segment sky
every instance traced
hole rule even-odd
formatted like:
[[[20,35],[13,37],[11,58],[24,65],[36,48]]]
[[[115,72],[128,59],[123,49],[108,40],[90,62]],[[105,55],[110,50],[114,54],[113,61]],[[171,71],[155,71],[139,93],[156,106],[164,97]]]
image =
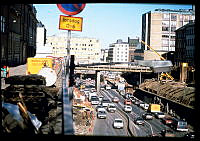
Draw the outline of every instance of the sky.
[[[127,42],[129,36],[132,40],[138,37],[141,38],[142,26],[142,14],[159,8],[164,9],[192,9],[192,5],[186,4],[188,5],[180,4],[146,4],[140,3],[142,4],[128,3],[88,3],[85,7],[82,12],[73,17],[83,17],[83,22],[82,31],[72,31],[72,37],[75,36],[84,37],[95,38],[99,40],[101,44],[101,48],[108,48],[110,44],[115,43],[118,39],[122,39],[124,43]],[[62,15],[68,16],[61,12],[58,8],[56,4],[34,4],[37,11],[37,19],[43,23],[47,31],[47,36],[51,36],[55,34],[59,33],[68,32],[65,30],[59,30],[59,16]]]

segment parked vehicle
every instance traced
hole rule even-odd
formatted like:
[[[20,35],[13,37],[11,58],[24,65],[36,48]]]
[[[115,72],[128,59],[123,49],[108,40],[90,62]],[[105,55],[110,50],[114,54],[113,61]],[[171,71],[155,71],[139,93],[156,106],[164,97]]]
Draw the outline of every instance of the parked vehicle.
[[[160,112],[160,105],[158,104],[150,104],[149,107],[148,111],[153,113]]]
[[[123,128],[124,124],[122,119],[120,118],[116,118],[113,123],[113,127],[116,128]]]
[[[125,99],[124,104],[127,105],[131,105],[131,100],[129,99]]]
[[[155,115],[156,118],[161,119],[165,117],[165,114],[162,112],[156,112]]]
[[[119,98],[118,97],[114,97],[112,100],[113,102],[118,103],[119,102]]]
[[[108,111],[111,112],[115,112],[116,110],[116,108],[114,104],[112,103],[110,103],[107,108]]]
[[[144,119],[142,117],[138,117],[135,119],[135,123],[139,125],[144,125]]]
[[[124,107],[124,111],[127,112],[131,112],[132,110],[132,106],[128,105],[125,105]]]
[[[172,127],[173,128],[178,131],[184,131],[188,132],[188,126],[186,121],[175,118],[173,118],[173,121],[171,125]]]
[[[148,120],[153,119],[153,115],[150,113],[145,113],[141,116],[145,119]]]
[[[106,114],[105,108],[104,110],[99,110],[97,113],[97,118],[106,118],[107,115]]]

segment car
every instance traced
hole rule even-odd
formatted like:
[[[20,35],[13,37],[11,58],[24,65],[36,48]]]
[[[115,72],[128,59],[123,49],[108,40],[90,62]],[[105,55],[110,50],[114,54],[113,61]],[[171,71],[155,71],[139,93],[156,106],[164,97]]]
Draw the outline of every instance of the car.
[[[162,120],[162,122],[166,125],[171,125],[173,121],[173,118],[170,116],[165,116]]]
[[[99,98],[96,96],[92,96],[91,99],[91,104],[94,105],[98,105],[99,103]]]
[[[148,120],[153,119],[153,115],[150,113],[145,113],[141,116],[145,119]]]
[[[131,100],[129,99],[125,99],[124,104],[127,105],[131,105]]]
[[[106,107],[111,103],[109,99],[103,99],[101,102],[102,106]]]
[[[115,112],[116,110],[116,108],[114,104],[112,103],[110,103],[107,108],[108,111],[111,112]]]
[[[131,112],[132,110],[132,106],[128,105],[125,105],[124,107],[124,111],[127,112]]]
[[[106,109],[101,105],[97,105],[96,108],[96,110],[97,112],[102,109]]]
[[[173,131],[174,130],[172,130],[169,128],[162,130],[161,133],[162,137],[175,137],[175,135]]]
[[[113,102],[118,103],[119,102],[119,98],[118,97],[114,97],[112,100]]]
[[[177,131],[188,132],[189,128],[188,130],[188,126],[187,121],[181,119],[173,118],[173,123],[172,121],[171,127]]]
[[[135,119],[135,123],[139,125],[144,125],[144,119],[142,117],[138,117]]]
[[[195,138],[195,134],[197,133],[194,132],[190,132],[184,135],[186,136],[183,137],[190,139],[194,139]]]
[[[155,115],[156,118],[161,119],[165,117],[165,114],[162,112],[156,112]]]
[[[103,110],[99,110],[97,113],[97,118],[101,118],[99,119],[106,118],[107,117],[105,109]]]
[[[123,120],[120,118],[115,118],[113,123],[113,127],[116,128],[123,128],[124,126]]]
[[[99,97],[99,101],[102,101],[103,100],[103,96],[101,94]]]

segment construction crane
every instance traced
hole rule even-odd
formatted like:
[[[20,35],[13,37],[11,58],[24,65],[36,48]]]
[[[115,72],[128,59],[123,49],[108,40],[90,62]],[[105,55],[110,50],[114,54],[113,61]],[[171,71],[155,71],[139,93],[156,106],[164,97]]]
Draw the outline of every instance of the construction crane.
[[[161,60],[167,60],[163,57],[151,47],[143,41],[141,39],[140,42],[147,46],[149,48],[160,57]],[[164,74],[162,71],[160,79],[161,81],[163,78],[164,77],[171,79],[169,80],[174,80],[174,79],[171,75],[166,72]]]

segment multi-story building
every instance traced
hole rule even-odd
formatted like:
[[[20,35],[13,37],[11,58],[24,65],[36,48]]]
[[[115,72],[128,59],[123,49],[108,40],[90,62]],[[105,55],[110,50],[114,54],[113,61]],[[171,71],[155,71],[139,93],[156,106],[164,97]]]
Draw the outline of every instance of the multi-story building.
[[[139,38],[137,39],[130,39],[128,36],[129,50],[129,62],[134,61],[136,59],[135,56],[135,51],[137,48],[139,44]]]
[[[176,36],[175,57],[175,64],[176,66],[180,66],[181,63],[188,63],[188,66],[192,66],[193,68],[195,65],[195,61],[194,63],[195,57],[194,59],[195,53],[195,42],[194,44],[195,36],[195,22],[192,22],[191,20],[191,22],[176,30]]]
[[[14,66],[20,65],[26,63],[28,57],[32,57],[35,55],[36,51],[36,26],[37,22],[36,15],[37,12],[33,4],[14,4],[10,5],[1,5],[1,13],[0,11],[1,17],[1,65]]]
[[[162,9],[155,9],[155,11],[151,11],[142,15],[142,40],[145,42],[161,55],[170,51],[175,51],[175,30],[183,26],[188,23],[189,23],[190,20],[194,20],[195,18],[195,14],[194,10],[190,9],[188,10],[182,9],[178,10]],[[147,45],[141,44],[142,48],[144,51],[144,60],[160,60],[160,57],[148,48]]]
[[[44,46],[46,43],[46,29],[44,25],[43,25],[41,21],[40,20],[37,24],[37,32],[36,41],[36,45],[37,47],[42,46]]]
[[[128,62],[129,60],[129,43],[127,42],[122,42],[122,40],[120,39],[118,40],[116,41],[118,42],[109,45],[109,49],[108,53],[109,61],[112,62]]]
[[[99,40],[94,38],[78,37],[71,37],[70,42],[70,55],[75,55],[75,64],[79,64],[84,63],[84,64],[91,63],[95,63],[100,62],[100,55],[101,51],[100,44]],[[67,34],[65,33],[61,33],[63,34],[59,34],[47,37],[47,45],[52,47],[54,57],[62,57],[67,56]]]

